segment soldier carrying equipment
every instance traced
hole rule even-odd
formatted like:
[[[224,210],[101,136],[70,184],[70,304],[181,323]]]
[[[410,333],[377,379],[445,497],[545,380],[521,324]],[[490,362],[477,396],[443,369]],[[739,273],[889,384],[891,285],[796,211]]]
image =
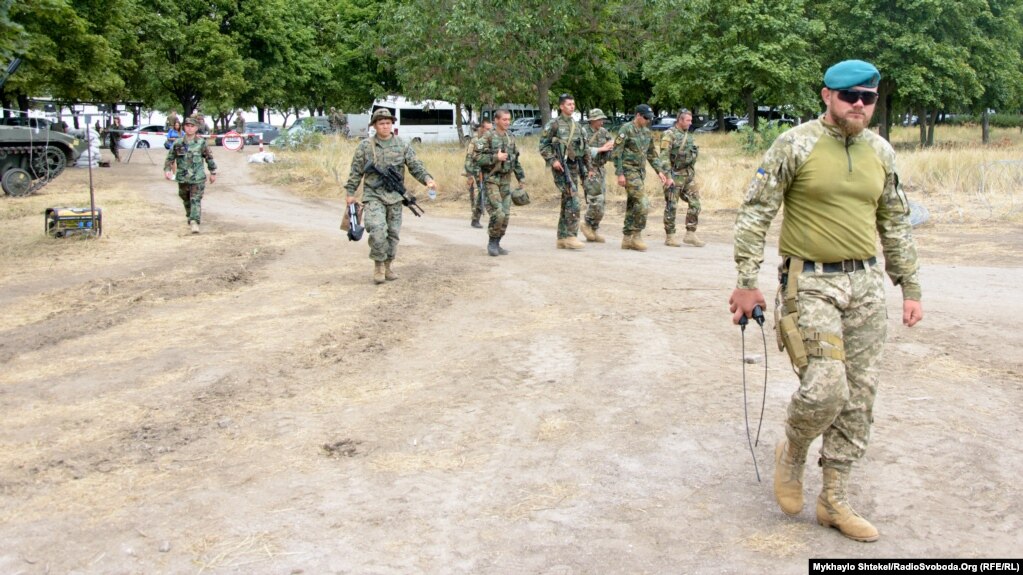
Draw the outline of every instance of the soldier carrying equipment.
[[[398,166],[388,166],[386,169],[382,170],[371,161],[368,161],[364,170],[365,173],[374,173],[380,176],[387,190],[401,195],[403,199],[402,204],[410,209],[415,216],[421,217],[424,211],[418,204],[415,196],[413,195],[405,188],[403,176]]]

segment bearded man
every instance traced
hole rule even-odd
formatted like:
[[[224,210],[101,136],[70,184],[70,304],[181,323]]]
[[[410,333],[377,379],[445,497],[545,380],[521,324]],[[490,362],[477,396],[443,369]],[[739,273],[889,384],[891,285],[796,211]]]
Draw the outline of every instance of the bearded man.
[[[867,129],[878,97],[879,72],[871,63],[849,59],[827,69],[821,96],[827,110],[819,119],[797,126],[778,137],[753,178],[735,224],[734,254],[739,278],[729,301],[734,323],[751,316],[755,306],[767,307],[757,283],[766,233],[781,204],[785,207],[779,245],[780,285],[776,299],[776,325],[800,382],[789,403],[784,438],[775,449],[774,495],[783,512],[793,517],[802,511],[804,466],[811,442],[823,435],[819,461],[823,474],[823,489],[816,502],[816,518],[821,525],[835,528],[848,538],[866,542],[878,540],[878,530],[849,506],[846,491],[851,468],[863,455],[868,444],[887,325],[887,314],[882,271],[876,257],[876,240],[880,236],[886,273],[903,292],[902,322],[910,328],[923,318],[916,250],[909,221],[909,205],[895,169],[895,152],[888,142]]]

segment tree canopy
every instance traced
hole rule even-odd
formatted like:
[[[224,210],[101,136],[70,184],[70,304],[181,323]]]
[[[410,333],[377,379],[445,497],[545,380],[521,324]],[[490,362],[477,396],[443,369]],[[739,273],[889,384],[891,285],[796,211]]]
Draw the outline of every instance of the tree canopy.
[[[475,107],[510,102],[535,103],[547,117],[559,92],[573,92],[579,108],[630,109],[643,101],[663,110],[681,106],[747,114],[755,124],[757,106],[783,107],[794,114],[812,115],[819,111],[823,70],[840,59],[859,58],[874,62],[883,74],[877,119],[885,135],[897,112],[912,112],[1018,110],[1023,106],[1023,0],[863,0],[852,4],[835,0],[747,0],[725,4],[708,0],[508,0],[502,3],[463,0],[0,0],[0,53],[5,63],[18,56],[24,63],[0,93],[4,102],[25,106],[29,97],[50,97],[69,103],[89,101],[141,101],[149,108],[179,108],[187,114],[200,105],[207,114],[224,115],[237,108],[288,112],[300,109],[321,110],[334,106],[357,112],[385,94],[402,94],[414,100],[437,99]]]

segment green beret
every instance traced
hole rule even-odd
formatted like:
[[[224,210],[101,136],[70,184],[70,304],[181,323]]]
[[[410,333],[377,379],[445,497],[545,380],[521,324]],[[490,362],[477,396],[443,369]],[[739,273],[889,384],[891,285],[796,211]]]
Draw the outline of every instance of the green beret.
[[[838,90],[861,86],[873,88],[877,88],[880,78],[880,73],[874,65],[861,60],[847,60],[838,63],[829,68],[824,75],[824,82],[827,88]]]

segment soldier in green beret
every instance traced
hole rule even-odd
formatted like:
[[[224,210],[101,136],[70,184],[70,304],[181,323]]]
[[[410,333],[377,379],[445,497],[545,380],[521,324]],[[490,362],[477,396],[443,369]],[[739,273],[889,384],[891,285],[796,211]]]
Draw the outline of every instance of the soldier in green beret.
[[[804,467],[811,441],[823,435],[819,461],[823,474],[823,489],[816,501],[816,520],[856,541],[877,541],[880,532],[852,508],[846,495],[851,468],[863,455],[868,444],[887,324],[883,279],[884,270],[903,293],[902,322],[910,328],[923,318],[917,256],[909,219],[909,205],[896,172],[894,151],[890,144],[867,128],[878,97],[879,71],[866,61],[850,60],[836,64],[826,72],[821,96],[827,111],[818,119],[795,127],[777,138],[754,176],[736,219],[733,243],[739,278],[729,301],[734,323],[766,303],[757,283],[767,231],[780,206],[785,205],[779,245],[781,283],[776,301],[776,325],[800,381],[789,405],[784,437],[775,450],[774,493],[784,513],[794,516],[802,511]],[[879,234],[885,261],[883,271],[875,255]]]
[[[179,189],[179,196],[183,202],[188,224],[192,233],[200,233],[201,203],[204,192],[206,179],[203,163],[209,168],[209,183],[213,184],[216,180],[217,167],[206,139],[196,136],[199,123],[195,117],[185,118],[183,129],[186,134],[174,141],[167,154],[164,166],[165,177],[169,180],[177,180]]]

